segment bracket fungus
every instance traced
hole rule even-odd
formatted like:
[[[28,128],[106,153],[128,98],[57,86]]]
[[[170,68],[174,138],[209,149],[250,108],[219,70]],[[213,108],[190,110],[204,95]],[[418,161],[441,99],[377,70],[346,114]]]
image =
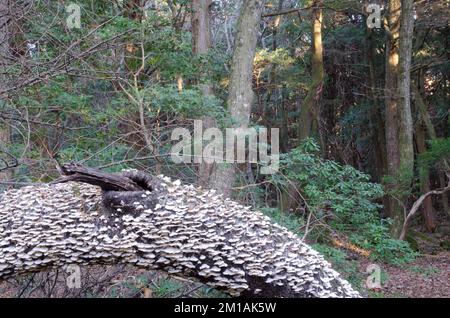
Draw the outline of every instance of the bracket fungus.
[[[283,227],[273,223],[267,216],[216,194],[214,190],[205,190],[160,176],[156,178],[131,172],[121,174],[139,182],[142,189],[129,191],[101,190],[98,186],[76,182],[85,180],[66,180],[62,183],[25,187],[5,192],[0,197],[0,279],[5,279],[14,275],[72,264],[84,265],[128,263],[141,268],[162,270],[174,275],[187,276],[235,296],[248,297],[357,297],[361,296],[331,266],[321,255],[306,244],[297,236]],[[152,183],[152,187],[143,186],[143,181]]]

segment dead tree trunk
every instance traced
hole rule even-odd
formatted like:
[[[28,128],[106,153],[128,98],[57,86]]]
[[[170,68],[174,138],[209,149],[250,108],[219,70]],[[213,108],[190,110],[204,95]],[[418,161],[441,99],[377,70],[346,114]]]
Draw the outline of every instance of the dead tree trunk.
[[[171,274],[191,277],[234,296],[311,297],[359,297],[358,293],[330,267],[321,255],[302,242],[300,238],[281,226],[271,223],[269,218],[258,212],[215,194],[213,190],[203,191],[191,185],[182,185],[179,181],[172,182],[167,178],[156,178],[135,172],[126,172],[119,175],[112,175],[112,179],[125,178],[146,189],[139,191],[122,191],[106,190],[102,191],[97,187],[76,182],[70,182],[39,186],[32,186],[6,192],[0,199],[0,280],[14,275],[72,264],[84,265],[125,263],[144,268],[163,270]],[[103,185],[108,190],[108,177],[102,179]]]

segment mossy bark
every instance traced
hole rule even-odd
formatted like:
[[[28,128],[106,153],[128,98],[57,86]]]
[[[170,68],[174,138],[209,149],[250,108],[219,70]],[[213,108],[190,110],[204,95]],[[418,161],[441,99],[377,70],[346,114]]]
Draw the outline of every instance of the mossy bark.
[[[311,58],[311,75],[312,81],[307,95],[301,106],[298,124],[299,125],[298,134],[298,139],[300,143],[312,134],[317,134],[318,130],[318,123],[319,109],[318,105],[321,95],[325,73],[324,71],[323,58],[322,29],[323,18],[322,9],[322,1],[316,0],[313,3],[311,18],[312,18],[312,35]]]
[[[391,195],[388,206],[388,214],[392,220],[391,232],[394,237],[399,237],[404,222],[404,208],[407,204],[413,176],[414,166],[413,133],[413,128],[410,103],[410,74],[413,27],[413,0],[390,0],[388,4],[388,36],[386,46],[386,79],[385,83],[386,127],[387,171],[389,176],[395,180],[388,188]]]

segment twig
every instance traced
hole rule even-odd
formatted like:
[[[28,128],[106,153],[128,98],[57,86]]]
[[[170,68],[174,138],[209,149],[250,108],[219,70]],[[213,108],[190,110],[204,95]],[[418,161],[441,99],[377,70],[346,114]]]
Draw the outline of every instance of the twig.
[[[261,16],[264,17],[271,17],[275,16],[284,15],[292,13],[296,13],[303,10],[307,10],[311,8],[312,8],[312,6],[308,6],[308,7],[301,8],[297,8],[283,11],[271,13],[265,14]]]

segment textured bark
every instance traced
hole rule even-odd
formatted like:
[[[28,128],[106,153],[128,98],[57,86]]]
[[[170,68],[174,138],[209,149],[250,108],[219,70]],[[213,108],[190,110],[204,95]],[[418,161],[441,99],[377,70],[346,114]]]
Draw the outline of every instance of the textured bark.
[[[129,192],[107,191],[102,194],[98,187],[74,182],[59,184],[26,187],[4,193],[0,199],[0,279],[5,279],[14,275],[72,264],[84,265],[124,263],[151,270],[163,270],[171,274],[191,277],[234,296],[311,297],[359,297],[358,293],[330,267],[321,255],[302,242],[299,237],[280,226],[272,223],[269,218],[258,212],[215,194],[214,190],[206,191],[165,178],[144,177],[151,183],[152,191],[135,191]],[[142,173],[126,172],[125,176],[134,180],[143,180]]]
[[[210,12],[211,0],[192,0],[192,23],[193,45],[193,49],[194,53],[199,54],[203,54],[207,53],[210,48],[211,44],[210,27]]]
[[[402,12],[401,17],[400,40],[399,46],[400,58],[398,86],[399,90],[399,141],[400,163],[400,172],[406,175],[411,181],[413,176],[414,164],[413,129],[413,124],[411,108],[411,69],[412,47],[412,43],[414,24],[413,0],[402,0],[402,4],[401,8]]]
[[[372,100],[373,105],[371,108],[371,116],[370,118],[373,131],[372,139],[374,148],[373,153],[375,165],[375,174],[377,182],[382,182],[382,178],[387,174],[387,159],[386,146],[385,125],[382,108],[383,104],[383,100],[377,92],[380,88],[376,80],[377,76],[374,62],[377,54],[374,35],[374,31],[372,28],[366,27],[366,61],[369,69],[368,76],[369,87],[368,94]],[[385,211],[389,211],[389,197],[385,194],[382,199],[383,205],[385,207]],[[366,0],[365,5],[370,4]]]
[[[263,0],[249,0],[243,2],[237,26],[237,32],[235,40],[235,47],[231,67],[231,72],[228,93],[227,105],[232,121],[233,127],[247,127],[250,119],[251,107],[254,97],[254,93],[252,89],[253,65],[260,22],[263,5]],[[219,164],[212,179],[214,188],[218,189],[224,196],[230,196],[235,179],[236,168],[234,164],[229,163],[227,164]]]
[[[386,95],[386,139],[388,174],[396,179],[396,185],[389,189],[397,196],[390,199],[388,206],[388,214],[392,219],[391,233],[395,237],[399,237],[404,221],[404,213],[402,203],[406,204],[408,198],[406,194],[410,187],[413,178],[414,162],[413,135],[413,128],[410,101],[410,78],[413,26],[414,22],[413,15],[413,0],[390,0],[388,6],[388,38],[386,48],[387,53],[385,91]]]
[[[11,37],[10,30],[10,23],[9,0],[0,0],[0,66],[2,69],[8,65],[8,61],[10,58],[10,41]],[[0,85],[3,84],[1,81]]]
[[[432,140],[437,138],[437,135],[429,114],[427,105],[426,105],[419,88],[418,83],[414,83],[413,86],[414,97],[415,105],[418,111],[420,120],[425,126],[428,137]],[[448,215],[450,215],[450,211],[448,201],[448,196],[445,192],[441,198],[442,205],[444,211],[448,211]],[[445,186],[445,177],[444,173],[439,173],[439,180],[442,187]],[[448,162],[444,161],[444,165],[446,170],[450,170]]]
[[[399,121],[398,140],[399,163],[400,187],[407,193],[412,183],[414,174],[414,162],[413,125],[411,109],[411,91],[410,87],[411,79],[411,67],[412,43],[414,23],[413,12],[413,0],[401,0],[401,21],[399,43],[399,53],[400,57],[399,62],[398,93],[398,117]],[[393,217],[392,232],[394,237],[398,237],[402,229],[402,223],[404,220],[404,214],[403,209],[396,209]],[[408,194],[405,195],[399,199],[402,200],[403,204],[407,204],[408,198]]]
[[[433,207],[432,200],[429,195],[424,201],[422,205],[422,209],[425,227],[428,232],[433,232],[436,228],[436,219]],[[415,133],[417,150],[418,154],[423,154],[426,150],[426,144],[425,131],[419,120],[416,126]],[[430,181],[428,168],[420,173],[420,189],[421,193],[425,193],[430,192]]]
[[[323,54],[322,35],[322,0],[315,0],[313,4],[312,13],[312,45],[311,49],[312,53],[311,58],[311,70],[312,82],[307,95],[302,105],[301,106],[299,120],[299,142],[310,136],[312,132],[317,132],[318,126],[318,119],[319,113],[318,104],[321,94],[324,76]]]
[[[210,9],[212,2],[211,0],[192,0],[192,27],[193,49],[194,54],[199,55],[207,54],[211,46]],[[210,178],[214,168],[214,164],[208,164],[202,160],[199,164],[198,171],[199,184],[205,187],[209,187],[210,183]],[[203,129],[204,130],[211,128],[218,127],[215,119],[209,116],[202,117]],[[213,96],[213,85],[208,82],[201,85],[201,88],[203,96]]]
[[[52,183],[60,183],[72,181],[82,182],[98,186],[102,188],[102,190],[109,191],[136,191],[151,190],[151,188],[147,188],[147,182],[145,181],[136,182],[126,176],[107,173],[75,163],[69,163],[62,166],[61,170],[65,176]]]
[[[8,0],[0,0],[0,91],[5,88],[6,82],[7,80],[6,75],[2,74],[7,66],[9,65],[10,53],[10,42],[11,38],[10,29],[10,17],[8,4]],[[0,120],[0,152],[3,147],[10,144],[11,138],[11,133],[9,124],[7,120]],[[7,169],[0,172],[0,181],[10,180],[12,177],[12,169]],[[6,108],[6,100],[0,99],[0,111]],[[0,161],[0,169],[7,168]]]
[[[387,165],[388,175],[395,175],[398,171],[400,160],[398,150],[398,104],[397,95],[398,73],[399,51],[398,43],[400,24],[400,0],[390,0],[388,4],[388,15],[389,31],[386,44],[386,67],[385,90],[385,99],[386,109],[385,116],[386,132]]]
[[[377,86],[376,75],[374,61],[377,53],[374,41],[374,33],[373,29],[367,27],[366,30],[367,37],[366,38],[366,61],[369,68],[368,77],[369,86],[368,93],[372,101],[373,105],[371,108],[371,123],[374,130],[373,134],[374,154],[374,158],[376,169],[376,174],[379,181],[386,173],[386,156],[385,137],[384,130],[385,132],[384,121],[381,113],[380,104],[380,99],[376,92]]]

